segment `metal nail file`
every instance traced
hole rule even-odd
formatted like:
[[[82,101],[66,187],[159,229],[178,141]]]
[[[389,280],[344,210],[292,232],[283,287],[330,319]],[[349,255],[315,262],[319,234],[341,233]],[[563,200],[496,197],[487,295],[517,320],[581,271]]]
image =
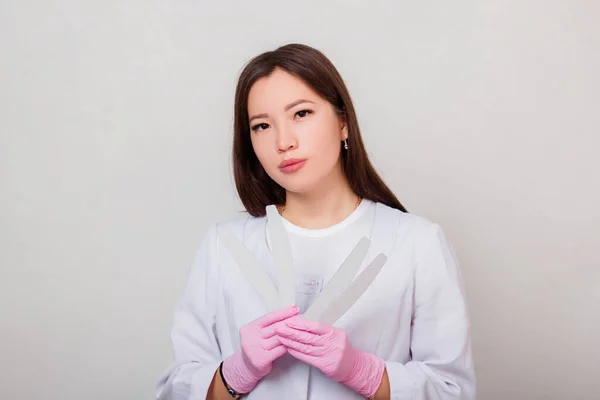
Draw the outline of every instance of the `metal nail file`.
[[[293,258],[286,230],[284,226],[280,215],[275,205],[270,205],[266,207],[271,245],[271,251],[274,257],[277,274],[279,301],[279,307],[285,307],[295,304],[295,287]]]
[[[387,260],[387,257],[383,254],[379,254],[346,289],[324,312],[318,319],[320,321],[327,324],[332,325],[346,312],[349,310],[362,295],[370,285],[378,274]]]
[[[220,227],[218,229],[219,238],[229,251],[247,278],[253,286],[266,307],[270,311],[276,310],[279,306],[279,299],[278,292],[265,269],[259,262],[252,253],[230,230]]]
[[[323,290],[306,311],[303,317],[310,320],[317,320],[322,314],[344,291],[352,281],[363,262],[367,254],[370,245],[370,241],[367,237],[363,237],[357,244],[330,280]]]

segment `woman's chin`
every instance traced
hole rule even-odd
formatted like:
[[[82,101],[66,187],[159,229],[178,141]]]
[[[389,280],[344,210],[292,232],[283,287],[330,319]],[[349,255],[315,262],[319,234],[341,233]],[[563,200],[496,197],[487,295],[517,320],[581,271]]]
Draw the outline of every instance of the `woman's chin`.
[[[287,192],[297,194],[305,194],[310,192],[311,191],[311,187],[307,185],[301,184],[294,182],[295,183],[286,182],[285,184],[281,185]]]
[[[281,182],[280,185],[288,192],[296,194],[307,194],[313,192],[322,185],[321,181],[302,179],[286,179],[285,182]]]

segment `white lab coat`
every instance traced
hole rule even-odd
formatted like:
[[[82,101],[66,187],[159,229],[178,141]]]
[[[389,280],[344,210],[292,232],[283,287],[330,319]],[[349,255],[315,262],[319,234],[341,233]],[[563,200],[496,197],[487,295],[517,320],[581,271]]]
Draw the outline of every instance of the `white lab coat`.
[[[405,213],[377,203],[370,247],[365,266],[380,252],[389,256],[386,264],[367,290],[349,310],[334,324],[346,332],[355,349],[372,353],[385,360],[393,400],[475,399],[475,379],[471,355],[468,315],[462,281],[454,253],[439,226],[420,217]],[[157,384],[157,400],[204,400],[211,381],[221,361],[240,349],[239,329],[268,311],[227,250],[220,246],[216,224],[209,229],[200,246],[183,296],[175,309],[172,336],[175,360]],[[254,390],[245,397],[249,400],[290,399],[304,400],[361,399],[362,397],[341,384],[332,381],[319,371],[286,354],[274,362],[272,372],[260,381]],[[220,224],[232,231],[247,246],[266,269],[276,285],[275,269],[269,246],[266,218],[243,217]]]

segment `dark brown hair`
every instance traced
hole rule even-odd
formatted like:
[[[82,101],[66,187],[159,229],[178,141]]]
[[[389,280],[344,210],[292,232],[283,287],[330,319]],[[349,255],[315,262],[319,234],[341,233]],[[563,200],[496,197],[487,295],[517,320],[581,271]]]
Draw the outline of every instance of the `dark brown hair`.
[[[233,153],[233,169],[236,187],[241,200],[249,214],[256,217],[265,215],[265,206],[272,204],[285,204],[286,190],[270,178],[263,168],[255,154],[251,143],[248,110],[248,96],[251,88],[256,81],[271,74],[276,68],[280,68],[302,80],[323,98],[332,104],[337,113],[346,120],[348,132],[348,150],[342,150],[342,141],[340,145],[343,171],[352,190],[359,196],[376,202],[380,202],[396,209],[406,212],[406,210],[375,170],[369,159],[363,143],[357,119],[351,98],[344,82],[336,68],[323,53],[309,46],[300,44],[288,44],[275,50],[263,53],[250,60],[241,73],[238,81],[235,95]]]

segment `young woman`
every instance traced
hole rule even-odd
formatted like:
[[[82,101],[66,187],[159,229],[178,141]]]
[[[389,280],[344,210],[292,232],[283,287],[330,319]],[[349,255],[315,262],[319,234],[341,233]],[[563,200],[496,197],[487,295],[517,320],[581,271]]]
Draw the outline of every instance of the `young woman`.
[[[228,399],[242,397],[250,399],[475,399],[475,381],[471,355],[468,314],[459,269],[451,247],[438,225],[408,213],[372,167],[365,150],[350,95],[337,70],[321,52],[305,45],[291,44],[260,55],[250,61],[241,74],[236,90],[233,150],[234,173],[237,191],[249,215],[211,226],[201,244],[184,293],[175,311],[172,333],[175,361],[157,385],[157,399],[174,400]],[[224,228],[233,233],[276,282],[271,236],[266,210],[276,205],[293,256],[294,304],[269,310],[256,287],[223,243],[219,232]],[[363,237],[370,239],[367,261],[382,252],[388,259],[362,295],[333,325],[304,317],[305,313]]]

